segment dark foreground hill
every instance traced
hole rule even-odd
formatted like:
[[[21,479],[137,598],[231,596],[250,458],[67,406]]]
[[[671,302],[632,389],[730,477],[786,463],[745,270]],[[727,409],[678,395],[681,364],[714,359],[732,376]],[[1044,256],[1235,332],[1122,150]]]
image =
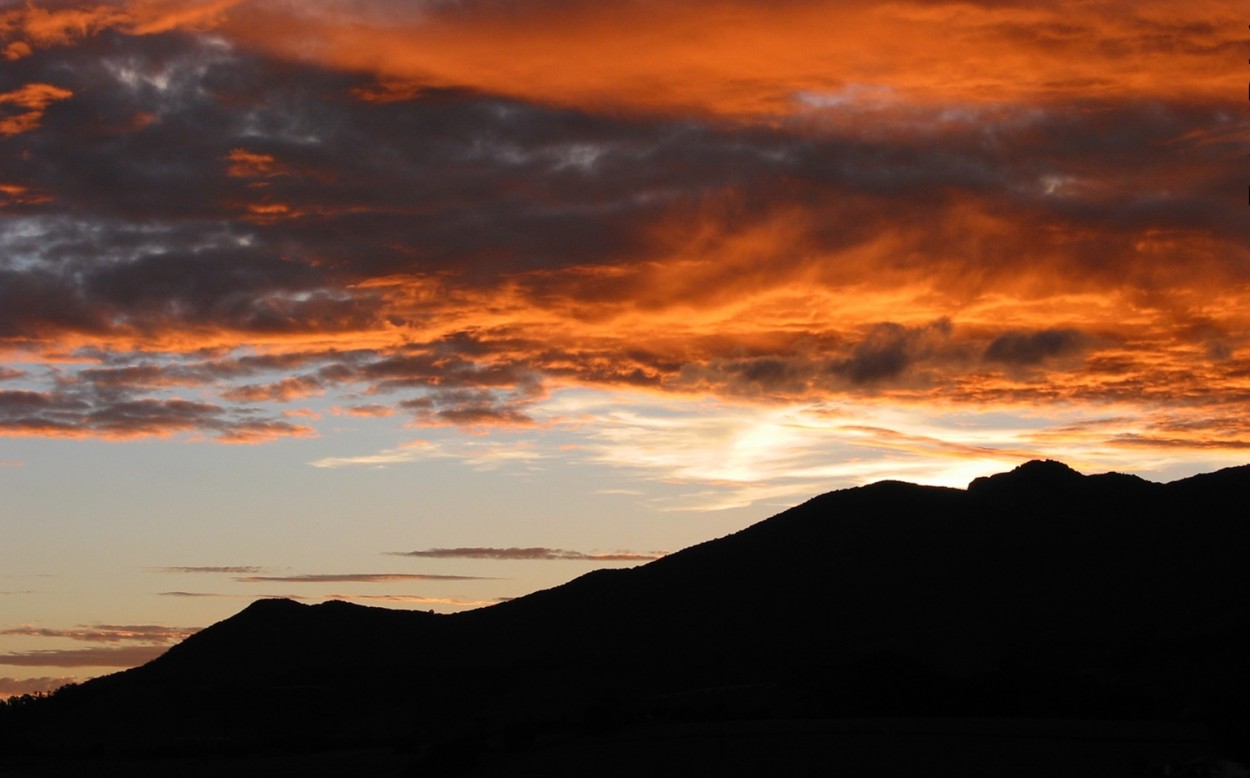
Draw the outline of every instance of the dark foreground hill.
[[[1033,462],[958,490],[888,482],[826,494],[738,533],[690,548],[638,568],[592,572],[565,585],[485,609],[447,616],[331,603],[313,606],[268,599],[198,633],[143,667],[85,683],[0,724],[0,746],[27,774],[59,774],[50,765],[125,758],[193,774],[188,759],[283,759],[293,774],[337,774],[336,760],[353,753],[357,775],[379,758],[377,772],[514,774],[519,764],[541,775],[586,774],[558,763],[608,759],[590,774],[682,774],[718,758],[722,775],[776,769],[823,774],[833,759],[867,750],[854,774],[892,775],[933,765],[890,765],[883,753],[925,753],[924,761],[953,758],[944,748],[980,753],[1068,727],[1068,742],[1175,743],[1243,759],[1250,684],[1249,466],[1162,485],[1119,474],[1084,476],[1056,462]],[[1147,774],[1164,763],[1142,752],[1096,774]],[[771,754],[771,765],[751,762],[754,752]],[[882,718],[896,722],[880,744]]]

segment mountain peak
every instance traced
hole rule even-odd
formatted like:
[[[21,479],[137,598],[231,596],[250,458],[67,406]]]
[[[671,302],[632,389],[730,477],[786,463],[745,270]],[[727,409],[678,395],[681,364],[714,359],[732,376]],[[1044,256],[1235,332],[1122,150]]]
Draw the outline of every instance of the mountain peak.
[[[277,611],[290,611],[307,606],[288,598],[276,597],[267,597],[256,600],[245,608],[242,612],[246,612],[269,613]]]
[[[1071,487],[1085,478],[1082,474],[1063,463],[1055,460],[1033,460],[1018,466],[1009,472],[974,479],[969,485],[968,492],[982,495],[990,495],[1008,493],[1035,493]]]

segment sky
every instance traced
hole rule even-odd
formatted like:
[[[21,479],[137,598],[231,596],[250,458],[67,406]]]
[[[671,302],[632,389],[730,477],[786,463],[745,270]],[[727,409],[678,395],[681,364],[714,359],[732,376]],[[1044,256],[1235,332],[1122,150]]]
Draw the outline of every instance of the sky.
[[[0,696],[42,690],[135,665],[262,596],[454,612],[556,585],[597,567],[633,565],[746,526],[820,493],[887,478],[958,487],[1033,458],[1057,458],[1084,472],[1125,471],[1161,482],[1250,460],[1250,268],[1247,14],[1233,1],[873,2],[866,0],[118,0],[114,2],[0,1]]]

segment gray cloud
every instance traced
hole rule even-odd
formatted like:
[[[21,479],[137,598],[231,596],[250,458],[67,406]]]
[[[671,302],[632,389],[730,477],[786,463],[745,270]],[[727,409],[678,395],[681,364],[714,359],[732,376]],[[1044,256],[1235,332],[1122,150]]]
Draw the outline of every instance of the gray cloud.
[[[697,307],[771,285],[888,287],[897,277],[922,277],[954,299],[970,299],[1027,269],[1059,274],[1094,289],[1113,287],[1166,297],[1179,263],[1141,261],[1137,246],[1147,234],[1200,234],[1210,247],[1194,265],[1211,278],[1245,280],[1250,229],[1227,193],[1242,185],[1227,164],[1236,144],[1225,106],[1124,99],[1071,105],[888,107],[864,122],[829,122],[815,133],[810,116],[758,126],[660,115],[622,117],[541,105],[460,89],[429,89],[383,104],[358,100],[368,78],[267,57],[190,33],[131,35],[113,30],[6,62],[0,93],[43,82],[73,94],[46,106],[38,129],[0,138],[7,186],[31,194],[7,201],[0,225],[0,342],[50,349],[61,338],[138,342],[159,350],[161,338],[212,340],[215,357],[117,348],[91,367],[62,367],[58,376],[26,374],[31,388],[0,393],[0,433],[120,436],[207,432],[228,441],[310,433],[309,429],[251,407],[350,388],[430,424],[531,424],[550,379],[779,397],[818,389],[867,393],[913,380],[925,365],[960,367],[952,326],[850,323],[846,332],[806,331],[761,347],[753,336],[692,339],[689,351],[612,340],[549,342],[519,326],[529,310],[556,311],[573,323],[681,306]],[[385,332],[404,345],[283,357],[243,357],[233,352],[257,337]],[[984,361],[1023,367],[1080,350],[1062,331],[1001,332],[981,354]],[[469,310],[503,288],[512,296],[516,326],[476,332],[438,318],[449,310]],[[779,215],[798,216],[784,245],[759,247],[749,260],[725,262],[735,238],[766,230]],[[898,240],[889,260],[861,267],[839,257],[890,232]],[[398,302],[387,295],[386,279],[429,283],[427,296]],[[656,264],[688,252],[703,268],[688,279]],[[984,213],[1004,228],[974,234],[963,221],[968,212]],[[178,386],[196,396],[168,396]]]
[[[265,568],[254,566],[176,566],[172,567],[163,567],[149,568],[150,572],[162,573],[189,574],[255,574],[263,572]]]
[[[946,350],[952,334],[952,325],[949,320],[943,319],[921,327],[908,327],[892,322],[876,324],[852,349],[849,357],[832,365],[833,372],[843,375],[854,385],[871,384],[899,378],[915,363]]]
[[[263,599],[283,599],[302,600],[317,599],[294,594],[232,594],[213,592],[195,592],[174,590],[157,593],[157,596],[184,598],[211,598],[256,600]]]
[[[665,555],[664,552],[643,552],[623,551],[599,553],[590,553],[557,548],[535,547],[520,548],[516,547],[503,548],[485,547],[460,547],[456,548],[436,548],[403,552],[389,552],[391,555],[424,558],[482,559],[501,560],[563,560],[586,561],[647,561],[657,559]]]
[[[311,434],[310,428],[279,419],[268,418],[245,408],[228,408],[216,404],[179,398],[130,397],[126,394],[91,389],[68,388],[43,392],[24,390],[0,390],[0,433],[34,434],[74,436],[90,433],[106,437],[127,437],[139,435],[162,435],[179,432],[210,431],[226,441],[260,439],[281,435]]]
[[[494,579],[471,576],[385,573],[381,574],[313,574],[289,576],[266,576],[254,575],[235,577],[236,581],[248,583],[275,582],[296,583],[377,583],[403,581],[451,581],[490,580]]]
[[[167,647],[162,645],[142,645],[116,648],[103,648],[52,650],[41,650],[0,654],[0,665],[42,667],[108,667],[125,668],[137,666],[157,657],[165,651]]]
[[[1071,329],[1046,329],[1031,332],[1009,331],[998,335],[987,347],[984,353],[984,358],[989,361],[1018,365],[1036,365],[1049,358],[1067,355],[1078,351],[1087,340],[1079,331]]]
[[[86,625],[71,629],[59,629],[25,626],[0,630],[0,635],[27,637],[64,638],[87,642],[110,643],[130,642],[161,645],[181,640],[196,632],[199,628],[188,628],[153,625]]]

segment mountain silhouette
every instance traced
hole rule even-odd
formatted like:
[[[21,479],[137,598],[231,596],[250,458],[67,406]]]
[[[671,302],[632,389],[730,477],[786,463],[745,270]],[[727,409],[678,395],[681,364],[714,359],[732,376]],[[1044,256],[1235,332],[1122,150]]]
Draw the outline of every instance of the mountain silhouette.
[[[455,755],[510,753],[508,749],[650,727],[668,732],[714,720],[723,721],[973,720],[1189,722],[1202,725],[1214,753],[1246,759],[1245,717],[1250,688],[1250,587],[1246,583],[1250,528],[1242,507],[1250,488],[1250,465],[1160,485],[1124,474],[1083,475],[1060,463],[1047,460],[974,481],[964,490],[886,481],[823,495],[750,527],[635,568],[594,571],[558,587],[478,610],[443,616],[330,602],[318,605],[265,599],[187,639],[147,665],[69,688],[1,729],[0,752],[81,759],[100,754],[179,758],[189,754],[313,753],[329,749],[382,748],[411,755],[417,773],[473,772]]]

